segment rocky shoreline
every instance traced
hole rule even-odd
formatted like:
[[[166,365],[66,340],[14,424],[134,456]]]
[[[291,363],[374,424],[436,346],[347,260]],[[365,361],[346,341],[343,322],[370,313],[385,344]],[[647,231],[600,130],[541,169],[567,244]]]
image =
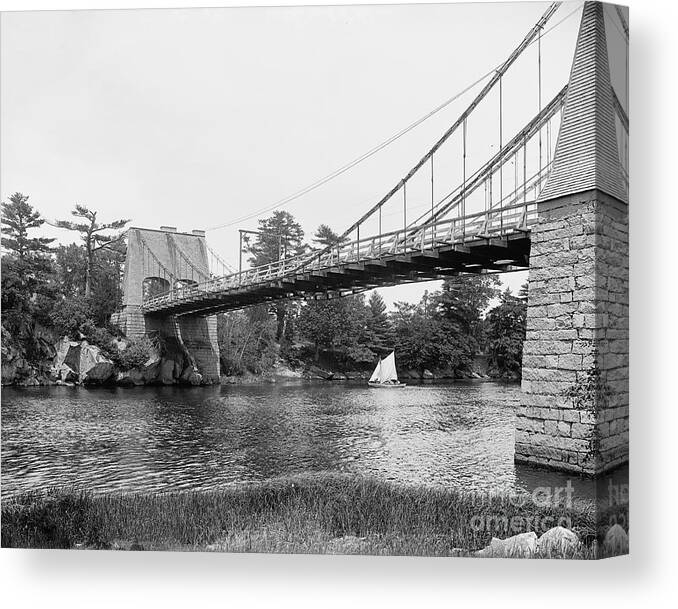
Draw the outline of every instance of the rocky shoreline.
[[[130,387],[152,385],[173,385],[198,386],[206,384],[193,359],[180,344],[165,344],[163,349],[152,349],[150,355],[141,363],[131,367],[123,367],[106,354],[102,348],[84,339],[73,340],[64,335],[56,343],[45,336],[41,342],[41,357],[39,363],[31,363],[18,348],[3,348],[2,359],[2,385],[24,387],[58,385],[66,386],[97,385]],[[336,382],[369,380],[370,370],[333,370],[314,365],[293,370],[281,359],[272,369],[259,374],[248,373],[240,376],[221,376],[221,385],[271,383],[301,381],[325,381]],[[482,366],[476,366],[474,370],[399,370],[399,377],[403,382],[416,381],[484,379],[505,380],[518,380],[516,376],[501,379],[481,371]],[[130,344],[125,338],[115,340],[114,349],[123,354]]]
[[[128,368],[122,367],[105,354],[101,348],[84,339],[72,340],[65,335],[54,344],[44,344],[43,349],[44,355],[38,363],[32,363],[17,349],[8,348],[3,350],[2,365],[2,385],[24,387],[58,385],[66,386],[89,385],[113,385],[130,387],[148,385],[172,385],[179,384],[196,386],[203,384],[203,379],[191,357],[182,349],[172,345],[162,353],[156,348],[141,364]],[[118,339],[115,347],[122,353],[130,344],[124,339]]]

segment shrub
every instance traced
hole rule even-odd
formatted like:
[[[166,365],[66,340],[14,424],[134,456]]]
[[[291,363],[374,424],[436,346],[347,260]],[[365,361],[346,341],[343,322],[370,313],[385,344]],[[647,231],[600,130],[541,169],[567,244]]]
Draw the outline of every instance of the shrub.
[[[81,334],[88,334],[93,328],[90,305],[86,300],[80,297],[70,297],[56,303],[50,315],[50,319],[55,329],[62,335],[66,335],[76,338]]]
[[[143,365],[153,355],[157,352],[158,347],[154,341],[148,337],[145,336],[128,344],[127,348],[122,351],[118,351],[113,359],[122,370],[128,370]]]

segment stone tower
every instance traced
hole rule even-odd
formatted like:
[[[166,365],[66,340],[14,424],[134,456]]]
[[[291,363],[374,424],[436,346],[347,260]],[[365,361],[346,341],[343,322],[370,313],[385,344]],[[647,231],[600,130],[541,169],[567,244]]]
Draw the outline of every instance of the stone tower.
[[[179,287],[186,286],[209,279],[209,264],[204,232],[196,230],[190,233],[180,233],[173,227],[163,227],[159,230],[132,227],[127,231],[127,251],[123,283],[123,305],[121,310],[113,315],[112,322],[118,325],[128,337],[135,338],[153,332],[175,339],[193,359],[205,382],[219,382],[219,356],[215,316],[184,315],[180,316],[171,315],[145,314],[142,307],[144,299]]]
[[[526,341],[524,345],[522,390],[524,401],[518,412],[515,441],[515,460],[588,474],[598,474],[628,460],[628,183],[618,139],[619,127],[626,118],[611,83],[603,3],[585,2],[552,170],[538,201],[538,224],[532,228]]]

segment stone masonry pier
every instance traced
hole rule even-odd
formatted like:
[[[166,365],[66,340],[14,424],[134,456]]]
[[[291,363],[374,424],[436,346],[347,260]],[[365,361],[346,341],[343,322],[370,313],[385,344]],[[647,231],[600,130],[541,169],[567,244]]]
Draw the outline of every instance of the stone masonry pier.
[[[596,190],[540,203],[538,227],[533,226],[529,276],[527,332],[523,358],[523,403],[517,416],[515,460],[595,475],[628,460],[628,219],[626,205]]]
[[[628,356],[628,179],[624,154],[617,142],[629,120],[611,84],[603,4],[596,2],[585,2],[552,169],[537,202],[537,224],[532,227],[528,291],[527,333],[523,354],[523,403],[517,415],[514,460],[594,475],[628,461]],[[626,57],[613,57],[613,61],[624,62]]]

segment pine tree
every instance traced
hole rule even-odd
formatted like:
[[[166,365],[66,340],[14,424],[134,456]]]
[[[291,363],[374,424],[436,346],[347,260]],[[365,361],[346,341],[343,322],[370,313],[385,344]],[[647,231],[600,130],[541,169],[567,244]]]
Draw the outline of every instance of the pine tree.
[[[260,266],[301,254],[306,248],[303,243],[304,232],[300,225],[288,211],[275,211],[271,217],[259,220],[259,232],[254,243],[246,245],[245,250],[252,255],[249,260],[253,266]],[[279,302],[274,305],[277,322],[276,340],[281,341],[288,334],[287,327],[289,305],[283,302]]]
[[[103,248],[110,248],[114,242],[120,241],[122,234],[102,234],[103,231],[122,229],[129,221],[128,219],[120,219],[110,222],[101,224],[97,222],[97,212],[89,209],[82,205],[76,204],[75,209],[71,212],[73,216],[85,219],[82,223],[64,220],[57,221],[57,226],[81,233],[85,247],[86,257],[85,280],[85,298],[91,295],[92,276],[95,252]]]
[[[0,292],[2,309],[3,343],[13,338],[23,342],[30,360],[38,353],[32,332],[35,322],[44,320],[53,304],[53,290],[50,284],[51,266],[50,252],[53,239],[29,236],[30,231],[40,228],[45,221],[40,215],[28,202],[29,197],[15,192],[2,206],[3,249]]]
[[[524,301],[527,301],[528,297],[528,283],[526,282],[521,285],[518,295],[518,298]]]
[[[368,301],[369,313],[367,323],[369,336],[374,348],[380,350],[386,349],[390,341],[389,340],[391,329],[388,316],[386,312],[387,308],[382,296],[377,291],[373,291]]]
[[[55,239],[28,236],[28,231],[42,226],[45,221],[38,212],[28,202],[29,196],[17,192],[9,197],[9,203],[2,203],[2,224],[4,228],[3,233],[8,236],[2,236],[2,246],[23,261],[43,256],[53,251],[50,245]]]
[[[321,224],[316,231],[313,238],[313,242],[323,248],[337,245],[346,239],[341,239],[339,235],[332,230],[327,224]]]
[[[302,253],[305,249],[303,245],[304,232],[300,225],[288,211],[275,211],[271,217],[259,220],[259,232],[254,243],[246,245],[245,250],[252,255],[249,260],[253,266],[259,266],[267,264]]]

